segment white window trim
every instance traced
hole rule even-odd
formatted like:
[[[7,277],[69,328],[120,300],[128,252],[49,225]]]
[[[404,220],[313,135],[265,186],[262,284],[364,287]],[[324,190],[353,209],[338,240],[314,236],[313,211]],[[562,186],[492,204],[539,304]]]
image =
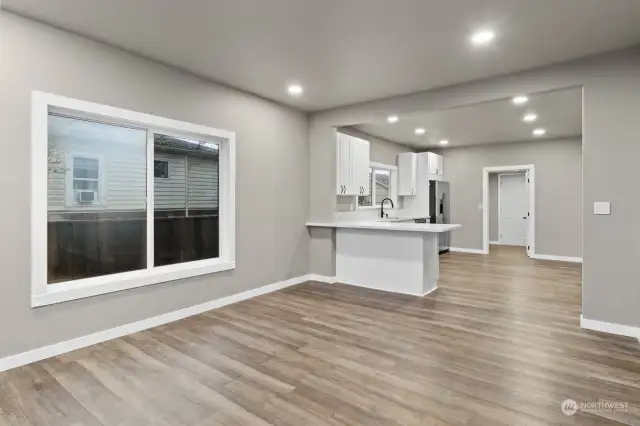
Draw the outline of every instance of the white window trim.
[[[37,307],[170,281],[228,270],[235,269],[235,133],[204,126],[45,93],[33,90],[32,100],[31,123],[32,127],[31,176],[31,307]],[[153,267],[153,253],[147,249],[147,269],[76,280],[57,284],[47,284],[47,206],[48,184],[48,113],[52,110],[68,110],[75,117],[89,117],[111,123],[123,122],[129,126],[136,125],[149,129],[148,138],[152,138],[153,132],[159,132],[167,135],[191,138],[219,143],[219,216],[220,256],[216,258],[159,267]],[[147,206],[153,206],[154,167],[147,166]],[[154,209],[147,207],[147,247],[153,247]],[[147,140],[147,164],[153,164],[153,140]]]
[[[370,162],[369,168],[373,169],[386,170],[391,173],[390,180],[390,197],[393,201],[395,207],[397,208],[398,204],[397,191],[398,169],[397,166],[390,165],[376,162]],[[355,202],[357,210],[361,210],[380,209],[380,205],[376,205],[374,191],[375,193],[375,186],[372,181],[370,183],[372,190],[372,194],[370,194],[372,202],[372,206],[360,206],[358,203],[358,196],[356,196],[356,202]],[[371,179],[373,180],[376,173],[371,173]]]
[[[98,209],[96,210],[103,209],[106,205],[106,195],[105,191],[107,187],[105,183],[104,161],[102,156],[80,152],[67,152],[65,159],[66,163],[65,180],[65,206],[69,208]],[[99,197],[98,201],[90,205],[79,204],[74,201],[73,181],[76,179],[73,176],[74,163],[73,162],[74,158],[84,158],[97,160],[99,164],[98,189],[98,193]]]

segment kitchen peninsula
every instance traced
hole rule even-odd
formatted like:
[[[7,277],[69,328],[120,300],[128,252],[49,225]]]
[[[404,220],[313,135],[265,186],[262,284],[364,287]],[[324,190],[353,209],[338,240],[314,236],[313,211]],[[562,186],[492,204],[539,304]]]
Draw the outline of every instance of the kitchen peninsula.
[[[384,220],[374,221],[347,221],[307,222],[308,227],[336,228],[336,280],[341,283],[381,290],[418,296],[423,296],[435,290],[439,276],[439,259],[438,234],[461,228],[461,225],[402,222]]]

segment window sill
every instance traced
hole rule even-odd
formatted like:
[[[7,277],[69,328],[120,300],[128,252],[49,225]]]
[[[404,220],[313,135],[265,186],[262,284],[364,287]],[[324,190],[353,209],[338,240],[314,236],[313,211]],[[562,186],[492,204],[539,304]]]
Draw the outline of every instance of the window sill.
[[[130,289],[218,272],[235,269],[235,261],[225,261],[218,259],[211,259],[174,265],[170,265],[148,269],[128,272],[47,285],[45,292],[31,295],[31,308],[38,307]]]

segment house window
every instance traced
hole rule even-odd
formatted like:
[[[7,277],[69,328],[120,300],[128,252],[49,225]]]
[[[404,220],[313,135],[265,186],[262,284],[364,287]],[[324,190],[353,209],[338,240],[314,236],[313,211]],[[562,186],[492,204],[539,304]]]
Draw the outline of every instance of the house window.
[[[72,205],[95,205],[100,203],[100,190],[101,172],[100,159],[81,156],[70,155],[72,167],[70,183],[72,184],[66,190],[69,194]]]
[[[235,135],[230,132],[46,94],[33,92],[32,136],[32,307],[45,305],[235,268],[234,173]]]
[[[365,196],[358,196],[358,209],[369,208],[375,208],[380,207],[382,200],[386,198],[392,199],[394,203],[397,203],[397,167],[378,163],[372,163],[369,172],[369,195]]]
[[[167,161],[163,161],[155,160],[154,163],[154,177],[157,178],[169,178],[169,162]]]

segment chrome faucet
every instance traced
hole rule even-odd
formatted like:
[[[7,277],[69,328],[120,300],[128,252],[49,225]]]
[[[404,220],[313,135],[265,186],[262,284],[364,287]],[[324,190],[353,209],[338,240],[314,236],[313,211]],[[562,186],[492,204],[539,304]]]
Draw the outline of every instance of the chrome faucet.
[[[391,204],[391,208],[394,208],[394,204],[392,199],[388,198],[384,198],[381,202],[381,207],[380,216],[381,218],[385,218],[384,208],[384,204],[386,200],[389,200]],[[386,217],[388,217],[388,214],[386,214]]]

